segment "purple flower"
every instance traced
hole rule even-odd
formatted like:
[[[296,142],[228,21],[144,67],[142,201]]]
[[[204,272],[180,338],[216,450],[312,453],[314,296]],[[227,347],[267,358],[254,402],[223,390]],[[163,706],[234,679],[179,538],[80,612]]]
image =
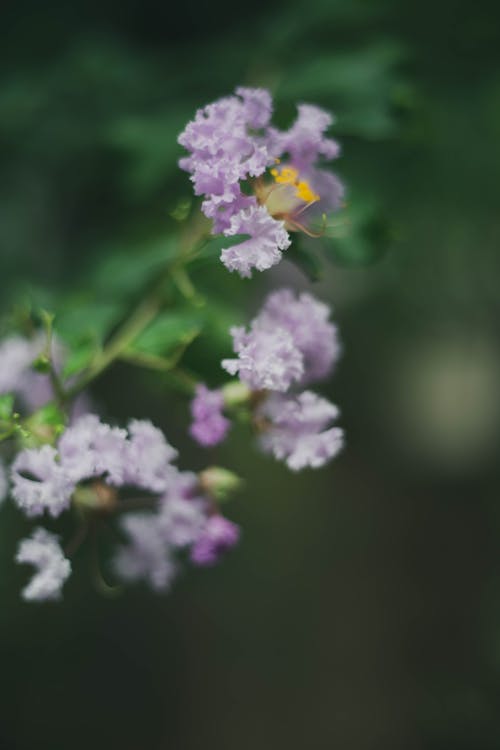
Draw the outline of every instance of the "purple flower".
[[[56,517],[64,510],[69,507],[71,496],[75,488],[75,483],[71,477],[57,461],[57,453],[55,449],[46,445],[38,449],[27,449],[20,452],[14,462],[12,468],[12,495],[18,507],[30,517],[41,515],[46,509],[51,516]]]
[[[235,327],[230,330],[233,340],[233,348],[238,355],[238,359],[226,359],[222,361],[222,367],[232,375],[238,374],[241,381],[254,390],[266,390],[286,391],[294,381],[299,381],[303,374],[303,359],[301,353],[294,344],[293,339],[289,332],[277,326],[263,327],[257,319],[252,322],[249,333],[240,327]]]
[[[78,482],[99,477],[115,487],[130,485],[157,493],[165,492],[171,476],[177,472],[171,462],[178,454],[167,442],[162,432],[146,421],[131,421],[128,431],[103,424],[96,415],[87,414],[81,417],[66,429],[60,438],[56,449],[48,446],[20,451],[12,468],[13,496],[19,507],[29,515],[39,515],[45,510],[56,517],[69,506],[71,497]]]
[[[236,270],[243,277],[251,277],[251,270],[254,268],[260,271],[266,270],[277,264],[281,259],[282,252],[290,246],[291,241],[282,221],[274,220],[263,206],[252,205],[234,214],[231,218],[229,226],[224,233],[226,237],[240,234],[249,235],[249,239],[221,251],[221,260],[230,271]]]
[[[121,579],[131,582],[144,580],[156,590],[165,590],[169,587],[178,570],[175,554],[179,548],[189,547],[191,559],[198,565],[214,565],[222,553],[237,543],[239,536],[239,528],[220,515],[208,517],[211,504],[201,495],[197,477],[189,472],[178,472],[176,476],[172,476],[168,489],[159,500],[158,509],[154,513],[129,515],[122,520],[122,528],[129,541],[118,549],[113,560],[114,569]]]
[[[123,458],[125,462],[124,477],[124,483],[144,488],[156,493],[163,492],[168,486],[173,469],[171,464],[176,458],[178,453],[166,440],[162,432],[149,421],[132,420],[128,426],[129,437]]]
[[[0,345],[0,394],[11,392],[17,393],[27,371],[33,361],[40,352],[42,348],[42,342],[38,339],[32,341],[18,336],[13,336],[3,341]]]
[[[21,541],[15,560],[20,563],[28,563],[34,565],[37,571],[31,581],[24,589],[22,593],[23,598],[30,601],[56,600],[60,598],[63,585],[71,573],[71,564],[64,556],[58,541],[58,537],[41,528],[37,528],[30,538]]]
[[[0,505],[5,500],[8,494],[9,486],[7,473],[2,459],[0,457]]]
[[[224,359],[221,366],[232,375],[238,374],[241,381],[254,390],[269,390],[285,392],[294,384],[303,384],[320,379],[328,375],[339,356],[340,350],[336,326],[329,322],[330,309],[311,295],[303,292],[297,298],[291,290],[283,289],[270,294],[259,313],[250,324],[250,331],[237,327],[231,329],[234,350],[238,355],[238,359]]]
[[[61,465],[68,476],[75,482],[94,477],[104,476],[109,483],[119,486],[124,483],[126,460],[127,435],[126,431],[118,428],[113,428],[106,424],[102,423],[96,415],[89,414],[80,418],[71,426],[66,429],[59,441],[58,447]]]
[[[303,384],[319,380],[330,374],[331,370],[341,353],[337,327],[329,322],[330,308],[325,304],[316,299],[310,294],[304,292],[297,296],[290,290],[283,289],[271,293],[266,300],[262,309],[257,318],[261,326],[270,328],[277,327],[287,330],[293,338],[294,344],[303,356],[304,372],[301,382]]]
[[[195,396],[191,403],[191,413],[193,420],[189,430],[192,437],[201,445],[207,447],[215,446],[224,440],[230,427],[230,421],[224,417],[222,412],[224,404],[223,392],[219,390],[210,390],[204,384],[199,384],[196,388]]]
[[[247,240],[222,250],[221,259],[230,271],[236,271],[243,277],[250,277],[252,269],[265,270],[279,262],[283,252],[290,244],[289,231],[303,230],[308,216],[339,208],[343,187],[335,176],[315,166],[318,160],[335,158],[339,151],[337,144],[323,135],[332,122],[331,115],[312,105],[299,105],[297,120],[287,132],[281,132],[270,126],[272,102],[269,92],[263,89],[238,88],[235,96],[225,97],[199,110],[177,140],[190,153],[180,161],[180,167],[190,173],[196,195],[203,195],[202,211],[213,221],[213,233],[229,237],[238,234],[249,235]]]
[[[330,160],[337,158],[340,152],[339,144],[332,139],[323,136],[334,120],[331,115],[315,105],[301,104],[297,107],[298,115],[296,120],[288,131],[281,133],[277,132],[275,136],[279,144],[280,152],[289,154],[288,166],[296,170],[301,177],[319,197],[312,210],[320,213],[339,209],[344,192],[343,186],[340,182],[332,173],[316,167],[316,163],[321,159]]]
[[[263,450],[274,455],[279,460],[284,460],[290,469],[297,471],[306,467],[317,468],[323,466],[339,452],[343,445],[343,431],[339,428],[325,429],[338,415],[338,408],[325,399],[309,391],[305,391],[297,395],[270,394],[259,409],[259,416],[265,425],[260,440]]]
[[[204,505],[201,501],[184,499],[177,497],[172,497],[167,500],[163,499],[161,510],[158,516],[158,525],[162,538],[173,547],[180,548],[188,546],[194,543],[198,537],[204,525],[206,518]]]
[[[172,556],[170,548],[165,542],[155,516],[144,514],[131,514],[122,519],[121,524],[123,530],[129,539],[128,544],[121,546],[115,554],[113,561],[113,567],[118,576],[126,582],[136,582],[144,580],[155,590],[167,590],[175,578],[177,571],[177,565]]]
[[[207,504],[204,498],[199,495],[199,484],[197,476],[189,472],[179,472],[172,479],[167,490],[160,500],[157,516],[157,522],[163,540],[173,547],[180,548],[193,544],[201,532],[206,521]]]
[[[240,530],[238,526],[221,515],[214,515],[209,518],[203,531],[198,538],[191,550],[191,559],[194,564],[201,566],[211,566],[217,563],[222,555],[238,543],[240,535]]]
[[[195,119],[189,123],[177,141],[190,152],[190,156],[183,158],[180,163],[180,167],[190,172],[196,194],[221,194],[229,185],[236,185],[241,180],[250,176],[255,177],[263,173],[268,165],[273,162],[273,155],[268,152],[266,137],[253,131],[267,128],[271,113],[271,99],[269,93],[263,90],[239,88],[236,96],[225,97],[197,111]],[[210,181],[207,190],[204,184],[211,172],[214,181]]]
[[[272,113],[272,99],[270,93],[266,90],[258,88],[252,88],[240,87],[236,89],[236,94],[242,98],[243,102],[243,109],[245,113],[245,119],[247,126],[256,130],[266,127],[270,120]]]
[[[178,455],[161,432],[148,421],[133,420],[126,431],[102,423],[96,415],[85,415],[65,430],[56,447],[45,445],[38,449],[26,449],[19,453],[12,467],[13,497],[20,508],[29,516],[39,515],[46,511],[55,518],[74,501],[87,511],[112,512],[120,506],[119,494],[105,485],[146,490],[146,497],[131,498],[132,502],[151,504],[151,512],[131,514],[120,521],[128,541],[118,548],[113,559],[114,571],[125,581],[145,580],[156,590],[168,589],[177,572],[176,551],[186,547],[196,550],[199,558],[210,555],[211,565],[219,551],[236,543],[234,525],[224,519],[214,525],[209,517],[215,504],[206,496],[199,477],[189,472],[181,472],[172,462]],[[53,536],[39,528],[33,538],[22,543],[17,559],[22,562],[32,562],[40,569],[24,594],[27,599],[56,598],[70,569]],[[214,393],[220,407],[221,394]],[[0,463],[0,493],[3,475]]]

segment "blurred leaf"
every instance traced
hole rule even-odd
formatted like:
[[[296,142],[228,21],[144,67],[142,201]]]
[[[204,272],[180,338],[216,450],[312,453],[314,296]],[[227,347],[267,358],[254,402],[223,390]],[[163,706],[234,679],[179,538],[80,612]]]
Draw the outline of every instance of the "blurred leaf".
[[[67,300],[61,309],[56,320],[55,329],[59,336],[71,347],[85,342],[99,344],[103,343],[122,316],[125,308],[121,303],[114,301],[107,302],[90,300],[86,297],[76,296]]]
[[[319,281],[322,276],[322,265],[318,255],[318,246],[312,242],[308,244],[295,241],[290,248],[286,251],[285,258],[295,264],[305,275],[309,281],[314,282]]]
[[[83,344],[72,350],[70,354],[66,358],[62,372],[63,377],[66,378],[70,377],[86,369],[92,361],[98,349],[95,344]]]
[[[177,162],[183,151],[177,142],[177,137],[193,114],[192,108],[184,109],[177,107],[164,114],[156,113],[147,117],[124,118],[116,123],[109,131],[109,143],[125,152],[129,158],[126,170],[127,187],[137,193],[145,193],[153,191],[163,184],[177,166]]]
[[[316,55],[296,66],[289,67],[285,77],[278,87],[277,94],[280,99],[295,101],[300,100],[324,102],[328,107],[332,107],[338,115],[337,131],[372,138],[386,137],[395,130],[395,122],[393,109],[394,99],[401,83],[399,77],[395,72],[395,67],[404,58],[403,47],[387,40],[355,51],[323,56]]]
[[[169,213],[169,214],[175,221],[179,222],[183,222],[188,218],[193,202],[191,198],[184,198],[179,201]]]
[[[138,295],[146,284],[157,276],[176,255],[179,251],[178,238],[172,235],[153,239],[134,242],[125,251],[122,246],[109,246],[102,248],[102,259],[95,267],[89,275],[88,282],[95,294],[103,294],[114,299],[127,297],[133,295]]]
[[[200,313],[188,310],[184,311],[170,311],[162,314],[137,337],[132,345],[128,347],[127,352],[135,352],[166,357],[180,346],[190,343],[201,331],[203,327],[203,319]]]
[[[334,226],[329,230],[329,236],[322,237],[320,241],[327,258],[339,264],[348,266],[367,265],[378,261],[387,251],[393,239],[393,232],[390,224],[376,208],[365,205],[361,202],[352,201],[355,208],[343,210],[335,220]]]

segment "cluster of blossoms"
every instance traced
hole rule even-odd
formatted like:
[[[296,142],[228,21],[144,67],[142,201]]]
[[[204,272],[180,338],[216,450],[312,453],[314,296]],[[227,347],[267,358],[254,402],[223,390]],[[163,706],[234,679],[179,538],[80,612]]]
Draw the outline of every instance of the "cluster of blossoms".
[[[147,421],[132,421],[126,431],[101,422],[97,416],[89,414],[78,419],[64,431],[55,448],[47,445],[34,449],[25,449],[19,453],[12,466],[12,496],[19,508],[29,517],[41,516],[45,512],[56,518],[72,504],[105,516],[128,509],[126,495],[141,493],[141,503],[151,506],[151,510],[131,513],[121,519],[122,530],[127,540],[114,554],[113,567],[117,575],[125,581],[145,580],[154,588],[159,590],[168,588],[178,569],[176,554],[178,550],[187,548],[192,562],[197,565],[213,565],[225,550],[235,545],[239,537],[239,528],[220,514],[195,474],[180,471],[174,464],[178,452],[166,441],[162,432]],[[20,562],[31,562],[39,571],[22,594],[27,599],[43,599],[58,598],[63,584],[70,573],[70,563],[65,557],[56,537],[39,527],[30,539],[22,541],[16,558]]]
[[[344,187],[333,174],[321,168],[320,161],[333,159],[339,155],[339,144],[324,135],[333,120],[328,113],[313,105],[299,104],[297,119],[287,132],[271,126],[272,98],[265,89],[237,88],[235,95],[223,98],[199,110],[177,140],[191,154],[181,159],[180,166],[190,173],[196,195],[203,195],[202,210],[212,222],[212,233],[226,236],[249,235],[247,239],[222,250],[221,260],[230,271],[236,270],[242,277],[251,276],[252,269],[264,270],[274,266],[291,243],[290,232],[301,231],[308,233],[307,222],[340,206]],[[223,360],[222,366],[229,374],[238,376],[244,391],[239,391],[238,402],[245,401],[260,436],[259,441],[263,450],[284,461],[293,470],[322,466],[337,454],[343,443],[342,429],[329,426],[338,415],[337,407],[304,387],[329,375],[339,355],[337,330],[329,320],[329,308],[305,292],[298,297],[286,289],[271,294],[248,328],[234,327],[231,331],[236,358]],[[231,423],[223,411],[232,405],[234,394],[233,386],[212,390],[200,384],[191,405],[192,421],[190,433],[202,446],[212,446],[224,441]]]
[[[55,398],[68,414],[56,428],[35,433],[29,418],[22,423],[12,414],[22,444],[8,472],[0,457],[0,500],[9,493],[20,510],[31,519],[47,515],[54,520],[70,508],[77,508],[81,524],[76,540],[117,516],[121,540],[114,549],[110,563],[115,576],[125,582],[145,581],[155,590],[168,590],[179,569],[182,556],[198,566],[210,566],[239,541],[240,528],[221,514],[218,502],[239,484],[236,475],[214,466],[196,475],[176,467],[177,452],[149,421],[132,420],[126,429],[112,427],[90,412],[90,402],[81,394],[72,401],[60,380],[65,349],[54,339],[37,335],[31,339],[12,337],[0,344],[0,393],[28,414]],[[271,126],[272,100],[267,90],[242,88],[200,110],[178,138],[189,153],[179,164],[190,173],[196,195],[203,196],[202,211],[212,222],[212,232],[228,238],[243,235],[245,239],[222,249],[222,263],[244,277],[274,266],[291,243],[290,232],[303,231],[311,235],[318,217],[339,207],[344,190],[339,180],[320,165],[338,156],[338,145],[324,135],[333,118],[315,105],[299,105],[297,119],[287,132]],[[331,374],[340,354],[337,329],[330,319],[330,308],[309,294],[283,289],[272,292],[248,327],[231,327],[234,357],[222,360],[222,368],[235,379],[213,391],[200,382],[191,405],[191,436],[204,447],[215,446],[227,438],[233,414],[244,412],[256,430],[260,447],[295,471],[323,466],[337,454],[343,445],[343,430],[332,425],[338,414],[337,407],[308,388]],[[41,526],[19,544],[16,561],[33,565],[36,573],[23,592],[25,600],[57,600],[71,572],[70,556],[76,551],[74,538],[63,550],[58,537]],[[32,363],[43,358],[50,374],[36,372]]]
[[[284,461],[291,470],[322,466],[340,451],[344,436],[340,428],[328,426],[338,415],[338,407],[304,387],[329,375],[339,357],[340,349],[336,327],[329,320],[329,308],[305,292],[296,297],[288,288],[270,293],[258,315],[252,321],[248,330],[236,326],[231,331],[236,358],[222,360],[222,367],[231,375],[237,375],[246,390],[239,394],[239,401],[245,400],[252,411],[253,421],[260,434],[260,444],[263,450]],[[204,446],[216,445],[226,437],[231,422],[222,413],[225,406],[231,406],[232,388],[211,391],[202,385],[198,389],[191,406],[193,421],[190,434]]]
[[[338,144],[324,134],[333,121],[328,113],[313,105],[299,104],[297,119],[288,131],[281,131],[271,126],[272,100],[269,92],[263,89],[238,88],[235,95],[223,98],[200,109],[177,140],[190,154],[180,161],[180,166],[190,173],[196,195],[203,196],[202,211],[213,223],[213,233],[227,236],[248,235],[248,239],[222,250],[221,258],[226,267],[244,277],[250,277],[252,269],[263,271],[277,264],[291,243],[289,231],[308,231],[307,223],[340,207],[344,187],[334,175],[318,166],[319,160],[332,160],[340,154]]]

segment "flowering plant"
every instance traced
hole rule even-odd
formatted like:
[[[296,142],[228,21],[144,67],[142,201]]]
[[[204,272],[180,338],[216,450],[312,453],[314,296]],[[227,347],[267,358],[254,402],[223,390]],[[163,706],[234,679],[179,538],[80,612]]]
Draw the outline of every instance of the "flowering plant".
[[[0,345],[0,495],[10,497],[27,518],[52,522],[71,510],[77,525],[66,542],[41,525],[19,544],[15,560],[35,566],[35,575],[22,592],[26,600],[57,599],[71,571],[75,554],[89,539],[95,550],[97,531],[108,527],[116,537],[107,567],[112,578],[124,582],[145,581],[156,590],[168,589],[185,559],[198,566],[211,566],[238,542],[241,529],[222,513],[222,504],[241,482],[233,471],[212,465],[197,473],[177,468],[178,452],[149,420],[131,419],[126,429],[105,423],[91,391],[95,381],[118,360],[155,371],[165,384],[191,399],[189,435],[201,446],[208,449],[230,438],[234,420],[250,425],[262,450],[295,471],[323,466],[337,455],[343,444],[343,431],[332,423],[338,418],[338,407],[308,388],[331,375],[342,350],[329,306],[309,293],[283,288],[270,292],[249,325],[219,326],[217,299],[195,284],[194,277],[221,257],[217,275],[235,271],[242,279],[275,266],[283,257],[298,261],[292,250],[297,236],[321,237],[331,225],[331,214],[342,208],[343,185],[324,165],[339,155],[339,145],[325,134],[333,119],[317,106],[300,104],[295,122],[285,132],[271,125],[272,98],[265,89],[238,88],[234,94],[201,108],[179,136],[179,143],[187,152],[179,166],[189,173],[195,195],[202,197],[201,210],[182,201],[172,213],[178,230],[160,247],[145,248],[134,264],[130,258],[110,269],[105,262],[96,275],[107,280],[107,307],[95,302],[72,318],[24,309],[17,321],[17,332],[10,332]],[[192,342],[209,335],[212,324],[223,343],[216,388],[207,387],[204,369],[194,371],[185,364]]]

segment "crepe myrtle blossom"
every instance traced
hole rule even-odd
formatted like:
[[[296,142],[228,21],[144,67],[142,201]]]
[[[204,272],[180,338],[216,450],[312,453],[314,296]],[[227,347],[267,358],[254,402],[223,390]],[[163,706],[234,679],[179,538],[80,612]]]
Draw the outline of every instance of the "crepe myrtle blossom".
[[[224,403],[224,398],[221,390],[210,390],[204,384],[199,384],[196,389],[195,396],[191,403],[191,413],[193,421],[190,427],[190,434],[198,443],[206,447],[210,447],[216,445],[224,440],[230,427],[230,423],[228,419],[223,416],[222,411]]]
[[[340,207],[344,190],[336,176],[321,167],[321,161],[330,161],[339,155],[339,144],[324,135],[333,121],[330,114],[313,105],[300,103],[296,120],[288,131],[281,131],[271,126],[272,102],[270,93],[265,89],[237,88],[234,95],[222,98],[200,109],[177,139],[190,154],[179,161],[180,167],[189,173],[196,195],[203,196],[202,211],[213,222],[212,233],[226,236],[245,235],[249,238],[223,249],[220,258],[229,270],[238,272],[242,277],[250,277],[253,269],[263,271],[278,263],[291,242],[289,232],[302,231],[314,236],[308,226],[314,219]]]
[[[189,472],[179,473],[172,480],[167,490],[159,500],[157,509],[154,514],[133,513],[122,520],[122,529],[128,541],[118,549],[113,560],[114,571],[123,581],[134,582],[144,579],[154,590],[168,590],[179,571],[177,552],[182,549],[190,548],[190,559],[195,565],[202,566],[212,565],[219,561],[223,554],[239,541],[239,528],[218,513],[214,515],[212,506],[201,492],[197,477]],[[214,518],[219,518],[224,528],[232,528],[233,534],[214,534]],[[207,540],[211,540],[210,553],[202,554],[209,544]]]
[[[201,566],[211,566],[215,564],[223,553],[237,544],[240,536],[240,530],[238,526],[222,516],[217,514],[212,516],[208,521],[192,548],[190,557],[192,562]]]
[[[261,447],[264,451],[273,455],[276,459],[284,461],[291,470],[297,471],[306,467],[319,468],[334,458],[343,446],[343,431],[337,427],[328,427],[338,415],[338,408],[325,399],[310,391],[305,391],[297,395],[272,393],[264,400],[258,410],[257,415],[262,427],[259,439]]]
[[[62,587],[72,571],[70,562],[64,555],[57,537],[40,527],[35,530],[30,538],[21,540],[16,557],[17,563],[28,563],[36,567],[36,574],[22,592],[22,596],[26,601],[60,600]]]
[[[130,485],[153,492],[160,492],[166,490],[171,474],[176,470],[171,463],[178,453],[167,442],[162,433],[149,422],[131,421],[128,431],[102,423],[96,415],[89,414],[80,418],[65,430],[59,440],[56,448],[46,445],[39,448],[25,449],[19,453],[12,466],[12,494],[16,503],[29,516],[40,516],[45,510],[55,518],[70,505],[72,496],[80,482],[96,479],[102,480],[111,487]]]
[[[292,337],[294,345],[301,355],[303,366],[303,374],[298,384],[302,385],[321,380],[329,376],[341,353],[341,349],[337,328],[330,320],[331,308],[307,292],[296,294],[288,289],[280,289],[269,294],[257,318],[261,327],[285,331]]]
[[[310,391],[300,389],[329,375],[337,361],[341,350],[336,326],[330,320],[330,308],[306,292],[296,295],[287,288],[270,293],[261,310],[251,322],[248,330],[241,327],[231,329],[236,358],[222,360],[222,367],[232,375],[237,375],[246,390],[237,392],[235,400],[233,383],[220,389],[219,416],[222,417],[222,409],[230,410],[232,406],[245,404],[259,433],[259,442],[263,450],[284,461],[290,469],[297,471],[306,467],[317,468],[324,465],[338,453],[344,443],[342,430],[330,425],[339,416],[337,407]],[[211,426],[207,419],[206,430]],[[203,431],[198,423],[197,430]]]
[[[219,517],[216,502],[217,490],[227,486],[227,472],[222,470],[223,487],[217,487],[217,471],[209,473],[213,487],[199,475],[179,470],[174,464],[178,452],[167,442],[162,432],[148,421],[132,420],[126,430],[102,423],[96,415],[89,414],[80,418],[66,429],[54,447],[46,445],[21,451],[14,461],[11,472],[13,500],[28,517],[40,516],[46,512],[54,518],[74,504],[83,513],[97,513],[98,517],[108,517],[126,510],[131,493],[146,510],[121,515],[120,526],[124,541],[115,550],[112,566],[117,576],[126,582],[143,580],[156,590],[165,590],[169,588],[179,568],[178,551],[185,548],[193,550],[192,561],[198,565],[212,565],[238,540],[237,527],[224,519],[223,527],[234,532],[223,534],[214,528],[213,517]],[[52,535],[40,528],[31,539],[24,541],[16,559],[20,562],[31,562],[39,567],[39,573],[25,591],[24,596],[29,599],[56,598],[69,571]],[[212,551],[203,553],[210,541]]]
[[[239,327],[232,328],[233,346],[237,359],[224,359],[221,366],[232,375],[238,374],[241,381],[254,390],[268,390],[285,392],[293,385],[302,385],[322,379],[330,373],[340,354],[337,327],[329,321],[330,307],[304,292],[296,296],[291,290],[283,289],[271,293],[267,298],[260,312],[251,322],[248,331]]]
[[[178,567],[172,555],[171,550],[163,538],[155,518],[148,514],[132,514],[122,520],[121,524],[122,528],[128,538],[128,544],[119,547],[114,556],[113,565],[116,574],[125,582],[134,583],[142,580],[149,584],[152,589],[159,591],[164,591],[169,589],[177,573]]]

